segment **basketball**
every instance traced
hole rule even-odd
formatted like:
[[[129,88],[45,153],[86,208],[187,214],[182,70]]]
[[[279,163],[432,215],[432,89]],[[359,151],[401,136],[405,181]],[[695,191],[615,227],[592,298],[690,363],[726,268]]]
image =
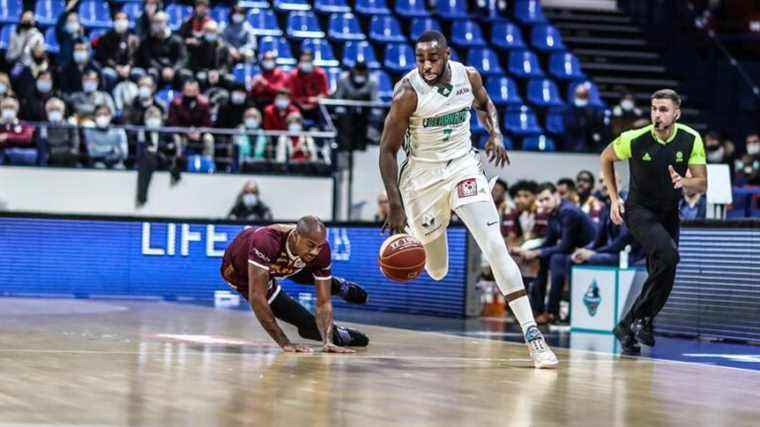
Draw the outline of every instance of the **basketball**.
[[[405,282],[417,278],[423,270],[425,265],[425,252],[421,243],[415,238],[406,234],[396,234],[388,238],[381,246],[379,256],[379,263],[381,270],[386,277],[394,281],[401,282]]]

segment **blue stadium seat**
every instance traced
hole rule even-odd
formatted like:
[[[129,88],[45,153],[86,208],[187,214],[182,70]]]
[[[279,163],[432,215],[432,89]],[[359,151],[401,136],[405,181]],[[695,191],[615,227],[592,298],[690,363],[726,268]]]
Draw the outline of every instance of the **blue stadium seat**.
[[[57,21],[59,14],[63,12],[65,5],[64,0],[37,0],[35,7],[35,20],[40,25],[47,26],[54,25]]]
[[[37,164],[38,156],[39,154],[37,148],[8,148],[3,151],[8,160],[9,164],[21,166],[33,166]]]
[[[479,139],[479,136],[487,133],[485,127],[480,123],[477,112],[474,110],[471,111],[470,126],[470,131],[472,135]]]
[[[191,155],[187,157],[187,172],[208,173],[214,173],[216,169],[215,168],[215,162],[211,156]]]
[[[589,87],[589,106],[600,108],[606,108],[606,104],[601,98],[598,87],[594,83],[590,81],[578,81],[572,82],[568,85],[567,95],[568,103],[572,104],[576,87],[580,84],[587,84]]]
[[[395,11],[398,15],[406,18],[421,17],[427,17],[431,15],[427,10],[425,6],[425,0],[397,0],[395,3]]]
[[[155,97],[156,102],[160,104],[164,111],[168,111],[168,108],[174,97],[175,93],[171,88],[167,87],[161,89],[156,92]]]
[[[510,22],[496,22],[492,28],[491,43],[498,48],[507,50],[518,49],[525,49],[525,44],[523,38],[521,29],[512,23]]]
[[[230,9],[224,5],[217,5],[212,8],[210,12],[210,16],[219,24],[224,24],[228,22]]]
[[[551,134],[559,136],[565,134],[564,109],[562,108],[551,108],[547,111],[546,120],[546,131]]]
[[[358,14],[365,15],[387,15],[391,13],[391,12],[387,5],[386,0],[356,0],[355,10]]]
[[[553,140],[543,135],[539,135],[537,136],[533,136],[527,137],[523,140],[523,144],[522,149],[528,151],[540,151],[551,152],[556,151],[556,147]]]
[[[269,0],[239,0],[237,3],[239,6],[245,9],[266,9],[270,7]]]
[[[373,42],[388,43],[402,43],[407,41],[403,34],[400,24],[396,18],[391,15],[373,15],[370,21],[369,37]]]
[[[468,64],[476,68],[482,75],[486,76],[503,75],[504,73],[499,63],[498,58],[492,49],[488,48],[480,48],[476,47],[469,50],[467,57]]]
[[[486,144],[487,143],[490,136],[486,133],[479,138],[478,143],[478,149],[484,149]],[[514,146],[512,139],[505,135],[503,137],[503,141],[504,147],[508,150],[512,150]]]
[[[51,53],[56,54],[60,51],[60,46],[57,40],[55,33],[55,27],[49,27],[45,32],[45,38],[46,50]]]
[[[322,38],[326,35],[321,29],[316,15],[310,11],[294,11],[289,13],[286,26],[286,32],[289,37],[296,38]]]
[[[341,65],[335,56],[333,49],[330,43],[325,39],[304,39],[301,44],[301,50],[311,50],[314,55],[314,61],[315,65],[323,67],[336,67]]]
[[[381,68],[380,63],[376,60],[375,52],[371,44],[366,41],[348,41],[344,44],[343,51],[343,58],[342,63],[344,67],[350,68],[354,66],[357,61],[363,60],[369,68],[374,69]]]
[[[493,102],[498,106],[519,106],[523,105],[523,100],[519,94],[517,85],[513,79],[505,76],[487,78],[486,88]]]
[[[325,68],[328,79],[328,93],[332,94],[336,91],[338,82],[343,74],[343,70],[337,67]]]
[[[351,9],[346,0],[315,0],[314,5],[315,11],[321,14],[342,13],[351,12]]]
[[[381,101],[389,102],[393,96],[393,86],[392,81],[390,77],[385,71],[381,70],[372,71],[370,75],[370,79],[374,80],[377,84],[378,92],[378,96]]]
[[[283,33],[278,24],[276,15],[271,9],[253,9],[248,12],[247,18],[253,29],[253,33],[258,36],[281,36]]]
[[[366,38],[361,29],[358,21],[352,13],[344,13],[340,14],[334,14],[330,15],[328,31],[328,38],[335,40],[340,40],[344,41],[349,40],[363,40]]]
[[[282,11],[302,11],[311,10],[311,5],[308,0],[274,0],[273,6],[275,10]]]
[[[540,4],[539,0],[517,0],[514,7],[514,15],[517,21],[525,25],[531,25],[545,23],[546,19],[543,14],[542,8]]]
[[[16,30],[16,24],[5,24],[0,31],[0,50],[7,50],[9,46],[11,34]]]
[[[389,72],[398,74],[406,72],[410,70],[415,66],[416,62],[414,51],[412,47],[406,44],[388,44],[385,49],[384,62],[384,66]]]
[[[127,14],[128,19],[130,23],[130,26],[132,29],[143,12],[143,6],[142,2],[136,3],[138,2],[128,2],[122,7],[122,11]]]
[[[287,64],[292,65],[297,63],[297,59],[293,55],[289,44],[284,37],[265,36],[259,40],[258,44],[259,50],[262,54],[269,51],[273,51],[276,58],[275,60],[277,64]]]
[[[450,47],[449,46],[450,58],[448,59],[455,61],[460,61],[460,57],[458,53],[454,48]]]
[[[538,107],[556,107],[563,106],[564,104],[560,96],[558,87],[553,80],[546,78],[536,78],[530,80],[528,83],[527,98],[530,103]]]
[[[109,5],[105,1],[95,0],[83,0],[79,5],[78,11],[81,24],[87,28],[111,28],[112,26],[111,14]]]
[[[565,51],[566,49],[562,41],[560,33],[556,27],[549,25],[540,24],[533,27],[531,34],[531,43],[538,51],[550,53],[553,52]]]
[[[249,62],[247,63],[242,63],[238,64],[234,67],[232,72],[234,80],[245,85],[247,89],[250,89],[251,85],[252,78],[260,73],[260,67]]]
[[[552,76],[561,80],[576,80],[585,78],[585,74],[582,72],[580,62],[572,53],[566,52],[559,52],[551,55],[549,62],[549,71]]]
[[[411,40],[415,41],[426,31],[433,30],[442,31],[441,27],[437,19],[430,17],[419,17],[412,19],[410,27],[410,36]]]
[[[5,23],[18,23],[20,19],[23,9],[23,4],[22,0],[5,0],[0,3],[0,22]]]
[[[451,33],[451,39],[452,45],[464,47],[478,47],[485,46],[486,42],[482,33],[481,28],[477,22],[468,19],[454,21]]]
[[[509,55],[508,65],[508,69],[510,73],[520,78],[542,77],[544,74],[540,67],[540,65],[537,57],[533,52],[526,50],[520,51],[511,51]]]
[[[97,39],[110,30],[103,28],[94,28],[94,29],[89,30],[87,35],[89,40],[93,41]]]
[[[180,27],[184,21],[185,21],[193,14],[192,6],[172,3],[165,6],[165,11],[168,16],[168,22],[169,26],[173,31],[177,31]]]
[[[467,0],[437,0],[435,10],[440,17],[446,20],[465,19],[470,17],[467,8]]]
[[[542,133],[542,129],[539,124],[535,114],[529,107],[523,105],[518,108],[510,108],[505,112],[504,117],[505,129],[512,134],[518,136],[538,135]]]

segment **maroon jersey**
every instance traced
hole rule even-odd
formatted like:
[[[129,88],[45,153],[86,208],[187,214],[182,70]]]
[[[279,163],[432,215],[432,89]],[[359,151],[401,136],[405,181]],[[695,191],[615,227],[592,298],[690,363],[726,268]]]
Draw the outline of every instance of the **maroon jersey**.
[[[548,228],[548,216],[538,209],[536,209],[530,214],[532,217],[532,227],[527,230],[523,230],[523,225],[521,221],[521,214],[524,212],[514,208],[506,210],[502,216],[501,229],[502,236],[506,237],[511,234],[517,238],[521,238],[525,237],[530,239],[542,237],[546,235]]]
[[[250,228],[240,232],[226,250],[222,266],[222,275],[224,279],[239,291],[247,296],[248,282],[248,264],[253,265],[268,271],[271,278],[282,278],[294,275],[302,271],[309,271],[315,279],[331,279],[331,255],[329,245],[325,244],[316,258],[308,264],[292,253],[286,242],[289,235],[295,228],[291,226],[273,225],[256,229]]]

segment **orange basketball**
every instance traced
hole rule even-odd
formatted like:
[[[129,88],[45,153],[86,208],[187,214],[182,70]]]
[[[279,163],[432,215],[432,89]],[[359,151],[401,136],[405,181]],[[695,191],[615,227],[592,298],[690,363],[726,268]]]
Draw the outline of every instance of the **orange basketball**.
[[[425,252],[422,244],[415,238],[406,234],[396,234],[388,238],[381,246],[379,256],[379,263],[381,270],[386,277],[394,281],[401,282],[405,282],[417,278],[423,270],[425,265]]]

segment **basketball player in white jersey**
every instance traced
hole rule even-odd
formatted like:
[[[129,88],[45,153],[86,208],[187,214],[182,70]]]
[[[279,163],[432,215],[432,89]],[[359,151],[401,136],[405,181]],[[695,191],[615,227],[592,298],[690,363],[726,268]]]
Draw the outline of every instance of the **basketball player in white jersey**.
[[[408,231],[424,245],[426,256],[426,271],[435,280],[442,280],[449,271],[446,232],[452,209],[464,223],[479,245],[491,267],[499,287],[521,326],[535,367],[539,368],[554,367],[559,363],[537,327],[518,266],[509,255],[500,232],[500,220],[477,151],[472,148],[470,130],[470,111],[473,106],[490,136],[485,148],[491,162],[500,167],[509,162],[498,123],[497,111],[486,91],[480,75],[475,69],[449,59],[447,40],[439,31],[427,31],[418,39],[415,47],[417,67],[406,75],[395,87],[393,101],[385,121],[380,150],[380,169],[390,204],[390,213],[385,225],[393,232],[403,232],[408,223]],[[399,172],[396,155],[403,142],[407,158]]]

